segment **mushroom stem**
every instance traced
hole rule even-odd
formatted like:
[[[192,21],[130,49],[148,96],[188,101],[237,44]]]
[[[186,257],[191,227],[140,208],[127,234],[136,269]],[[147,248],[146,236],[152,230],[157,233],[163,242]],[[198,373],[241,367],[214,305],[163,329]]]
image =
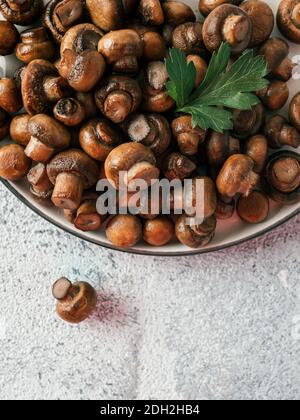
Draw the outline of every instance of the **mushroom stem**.
[[[52,201],[54,205],[60,208],[67,209],[77,209],[80,205],[84,187],[82,179],[78,174],[72,173],[62,172],[57,176],[55,185],[54,190],[52,196]]]
[[[56,77],[50,76],[45,78],[43,84],[44,90],[48,100],[51,102],[56,102],[63,98],[67,96],[69,92],[69,87],[67,81],[62,77]]]
[[[130,191],[132,187],[134,189],[135,189],[136,181],[142,180],[146,181],[146,182],[148,186],[152,184],[153,180],[157,180],[159,176],[159,169],[154,166],[151,163],[144,161],[135,164],[128,170],[126,183]]]
[[[251,171],[245,179],[241,182],[240,187],[240,193],[245,196],[248,196],[253,189],[254,189],[258,182],[260,177],[259,176],[259,175],[252,171]]]
[[[68,294],[72,286],[72,284],[70,280],[65,277],[62,277],[55,282],[52,288],[52,293],[54,298],[58,300],[64,299]]]
[[[53,188],[53,186],[48,177],[45,164],[39,163],[31,169],[27,176],[28,181],[31,185],[31,189],[34,194],[42,197],[43,196],[47,197]]]
[[[77,212],[77,215],[74,222],[75,227],[80,230],[85,231],[95,231],[100,228],[102,223],[101,216],[97,211],[96,206],[96,200],[87,200],[80,206]]]
[[[54,148],[48,146],[34,137],[31,137],[31,138],[25,150],[25,154],[34,161],[45,163],[49,161],[52,156],[54,152]]]

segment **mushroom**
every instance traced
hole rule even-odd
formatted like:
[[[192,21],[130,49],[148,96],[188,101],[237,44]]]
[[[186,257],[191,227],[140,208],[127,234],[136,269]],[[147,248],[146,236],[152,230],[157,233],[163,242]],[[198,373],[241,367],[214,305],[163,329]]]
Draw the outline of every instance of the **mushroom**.
[[[122,142],[122,134],[119,128],[108,120],[104,118],[94,118],[86,123],[81,129],[79,136],[80,145],[85,152],[91,157],[96,160],[104,162],[111,151]]]
[[[177,1],[163,1],[162,6],[165,18],[165,23],[173,26],[174,27],[186,22],[193,22],[197,19],[193,11],[189,6],[184,3]]]
[[[234,135],[241,138],[251,136],[259,132],[264,122],[264,106],[260,103],[253,107],[249,110],[234,110],[233,115],[233,131]]]
[[[13,53],[15,47],[18,42],[19,36],[19,34],[17,30],[13,24],[7,21],[0,21],[0,55],[3,56],[8,55]]]
[[[192,117],[189,115],[183,115],[173,120],[172,125],[172,130],[174,138],[176,139],[179,147],[180,152],[184,155],[188,156],[192,156],[198,154],[199,145],[203,143],[205,139],[206,135],[206,131],[202,129],[197,127],[193,129],[192,122]]]
[[[138,143],[141,143],[150,148],[155,155],[160,155],[166,151],[170,145],[171,141],[171,132],[168,120],[160,114],[136,114],[128,118],[123,125],[124,131],[131,141]]]
[[[184,214],[182,214],[177,221],[175,227],[175,231],[177,239],[183,244],[191,248],[197,248],[205,246],[212,240],[215,234],[216,224],[216,219],[215,214],[206,219],[200,224],[195,221],[191,218]]]
[[[263,135],[255,135],[246,140],[244,147],[244,153],[251,158],[254,162],[254,166],[253,171],[259,174],[262,173],[265,167],[267,161],[268,155],[268,142],[267,138]]]
[[[147,61],[154,61],[163,60],[167,55],[167,51],[166,44],[165,40],[162,35],[150,27],[144,26],[140,24],[133,24],[127,29],[132,29],[136,31],[139,35],[142,41],[143,45],[143,58]]]
[[[245,0],[239,7],[246,12],[251,19],[253,28],[252,37],[250,42],[249,47],[255,47],[261,44],[267,40],[270,36],[273,30],[274,26],[274,15],[272,10],[270,6],[266,2],[259,0]]]
[[[57,75],[57,71],[54,65],[47,61],[43,60],[32,60],[23,72],[21,87],[24,106],[28,114],[32,115],[52,112],[53,107],[53,103],[57,102],[60,99],[69,95],[70,91],[69,85],[65,79]]]
[[[300,92],[296,94],[291,101],[289,107],[289,118],[291,123],[297,130],[300,134]]]
[[[247,13],[235,5],[223,4],[214,9],[208,16],[205,21],[203,27],[203,38],[206,48],[211,52],[218,50],[223,41],[228,42],[231,47],[232,54],[237,55],[243,52],[248,47],[252,37],[252,22]]]
[[[284,36],[291,41],[300,44],[300,7],[299,0],[282,0],[279,5],[277,15],[277,24],[279,29]]]
[[[27,64],[28,63],[36,59],[51,60],[55,53],[54,45],[48,38],[44,27],[40,27],[38,28],[32,28],[24,31],[20,34],[21,38],[21,42],[16,46],[16,57],[21,61]]]
[[[202,32],[203,24],[199,22],[187,22],[176,27],[172,35],[172,43],[174,48],[180,49],[186,54],[199,54],[203,53],[204,49],[203,39]]]
[[[42,199],[46,199],[50,198],[53,190],[53,186],[48,177],[46,165],[42,163],[38,163],[33,167],[31,169],[27,175],[27,179],[31,187],[30,189],[32,194],[37,197]]]
[[[6,180],[13,181],[17,181],[26,176],[30,169],[31,163],[30,159],[25,155],[23,147],[19,145],[13,144],[8,144],[0,148],[0,177]]]
[[[141,103],[142,97],[141,89],[137,81],[129,77],[125,76],[113,75],[104,80],[97,89],[95,93],[95,100],[97,106],[104,115],[114,123],[121,123],[131,114],[133,114],[137,110]]]
[[[70,133],[65,127],[53,118],[43,114],[37,114],[28,121],[28,129],[31,135],[30,140],[25,150],[25,154],[33,160],[37,162],[41,162],[45,163],[49,161],[55,152],[69,147],[70,143]]]
[[[261,47],[258,52],[258,54],[264,56],[268,66],[269,71],[277,78],[284,81],[288,81],[292,76],[293,69],[295,65],[288,57],[289,51],[289,47],[286,41],[279,38],[269,38]]]
[[[163,246],[170,242],[174,238],[175,229],[174,224],[171,219],[165,216],[159,216],[154,219],[145,221],[143,227],[143,237],[144,241],[153,246]]]
[[[269,200],[267,196],[263,192],[257,191],[253,191],[246,197],[240,197],[237,203],[237,213],[241,219],[245,222],[252,224],[258,224],[264,222],[267,218],[269,214]]]
[[[143,180],[149,186],[158,179],[160,171],[156,166],[156,160],[152,151],[141,143],[135,143],[131,142],[122,144],[112,150],[105,161],[105,174],[109,182],[118,190],[121,182],[130,189],[135,187],[135,182],[138,180]]]
[[[198,55],[192,54],[193,55],[188,55],[186,58],[187,62],[193,62],[194,66],[195,66],[196,72],[195,87],[198,87],[203,81],[206,75],[208,67],[206,61]]]
[[[177,152],[173,152],[164,159],[163,168],[163,172],[165,177],[170,181],[174,179],[178,179],[182,180],[189,177],[196,169],[196,165],[192,160],[185,156]]]
[[[77,53],[70,49],[65,49],[62,55],[58,67],[59,74],[68,81],[69,85],[75,90],[81,92],[89,92],[95,87],[102,77],[105,71],[105,62],[103,56],[94,50],[86,50],[81,53]]]
[[[61,42],[60,49],[60,53],[62,56],[64,51],[70,49],[79,54],[87,50],[98,50],[98,44],[100,39],[103,35],[102,31],[94,25],[89,23],[84,23],[73,26],[65,33]]]
[[[57,299],[56,311],[59,317],[65,321],[74,324],[80,323],[88,318],[96,308],[97,300],[97,295],[95,289],[88,283],[80,281],[72,284],[67,278],[63,277],[55,282],[52,289],[52,293],[55,299]]]
[[[0,107],[4,110],[9,113],[15,113],[19,111],[22,107],[22,102],[20,93],[14,80],[10,78],[0,78]]]
[[[205,143],[205,147],[207,160],[210,166],[214,168],[220,168],[229,157],[240,152],[240,141],[234,137],[230,136],[229,132],[220,133],[213,131],[211,131]]]
[[[44,18],[44,24],[51,34],[55,42],[60,44],[64,35],[69,29],[79,23],[84,17],[85,9],[83,0],[50,0],[45,9]]]
[[[52,201],[56,207],[73,210],[78,209],[81,203],[83,191],[92,187],[97,182],[99,170],[97,163],[82,151],[77,149],[70,149],[56,155],[47,165],[47,173],[50,180],[54,186],[54,190],[52,196]]]
[[[74,224],[76,228],[84,232],[88,231],[90,232],[99,230],[103,223],[104,217],[100,215],[97,211],[96,204],[96,200],[85,200],[80,206],[77,211],[74,220]]]
[[[267,122],[265,126],[264,133],[268,140],[269,146],[274,149],[280,148],[283,146],[288,146],[296,148],[300,146],[300,133],[293,126],[289,124],[288,120],[284,117],[280,115],[275,115],[270,118]]]
[[[8,135],[10,127],[10,119],[9,114],[0,108],[0,141],[6,137]]]
[[[174,26],[170,25],[171,24],[167,24],[163,26],[162,31],[162,35],[164,39],[167,46],[170,46],[172,43],[172,37],[174,29]]]
[[[231,198],[224,197],[219,194],[218,193],[216,210],[215,214],[217,219],[220,220],[226,220],[230,219],[233,215],[235,210],[235,200]]]
[[[107,32],[118,29],[123,25],[126,18],[131,16],[134,12],[136,7],[136,0],[86,0],[86,6],[92,21],[95,25],[104,31]]]
[[[26,70],[26,65],[21,65],[23,66],[18,67],[15,71],[13,75],[13,80],[14,80],[16,85],[19,90],[21,90],[21,84],[22,78],[24,74],[25,68]]]
[[[96,116],[98,111],[95,101],[94,92],[76,92],[75,95],[76,98],[81,104],[84,107],[85,113],[86,118],[88,119]]]
[[[139,6],[138,10],[142,21],[145,25],[159,26],[163,25],[164,21],[164,13],[162,5],[160,1],[161,0],[141,0]]]
[[[136,216],[128,214],[124,215],[119,214],[113,217],[108,223],[106,229],[106,235],[109,241],[114,245],[123,248],[128,248],[132,247],[138,243],[142,238],[142,224],[139,218]]]
[[[252,159],[248,156],[240,154],[235,154],[228,158],[224,164],[217,178],[216,183],[218,191],[222,196],[229,198],[233,198],[237,193],[241,193],[242,195],[247,196],[254,189],[257,184],[259,180],[259,175],[254,172],[254,163]]]
[[[281,109],[286,103],[289,97],[289,89],[287,83],[283,81],[277,80],[273,80],[268,86],[261,90],[256,93],[266,107],[271,110],[274,111]]]
[[[31,136],[28,125],[30,120],[31,116],[27,114],[19,114],[21,115],[16,115],[12,120],[10,126],[10,136],[12,140],[19,144],[26,147],[30,140]]]
[[[25,26],[32,24],[38,19],[42,12],[43,8],[43,0],[0,0],[0,11],[5,19],[13,24]]]
[[[300,201],[300,155],[294,152],[287,150],[283,150],[271,155],[267,164],[265,172],[264,184],[264,188],[268,194],[273,200],[282,204],[293,204]]]
[[[142,57],[143,53],[143,43],[139,35],[135,30],[129,29],[122,29],[124,30],[113,31],[103,36],[100,40],[98,46],[98,50],[105,58],[108,64],[113,66],[113,71],[125,73],[134,73],[138,71],[138,58]]]
[[[65,125],[70,126],[77,126],[82,123],[85,118],[85,110],[83,105],[77,100],[73,98],[64,98],[59,100],[55,106],[53,112],[56,119],[61,122]]]
[[[242,0],[199,0],[199,10],[202,15],[206,17],[207,16],[216,8],[222,4],[231,4],[238,5],[240,4]]]

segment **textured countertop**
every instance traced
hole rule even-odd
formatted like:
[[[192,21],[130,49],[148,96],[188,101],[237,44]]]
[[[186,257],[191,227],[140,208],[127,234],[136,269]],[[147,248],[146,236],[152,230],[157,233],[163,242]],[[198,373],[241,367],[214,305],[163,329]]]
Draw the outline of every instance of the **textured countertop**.
[[[110,251],[84,242],[52,226],[25,207],[0,185],[0,202],[1,262],[0,269],[1,295],[0,314],[0,399],[213,399],[299,399],[300,395],[300,216],[261,238],[223,252],[193,257],[177,258],[161,258],[137,256]],[[88,280],[99,290],[99,303],[95,317],[80,326],[71,326],[60,321],[55,314],[51,291],[51,283],[61,275]]]

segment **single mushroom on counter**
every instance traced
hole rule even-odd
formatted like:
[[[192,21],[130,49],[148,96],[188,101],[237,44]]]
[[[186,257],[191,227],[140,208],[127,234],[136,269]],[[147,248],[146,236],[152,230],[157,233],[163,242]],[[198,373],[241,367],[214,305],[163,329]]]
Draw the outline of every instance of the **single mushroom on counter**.
[[[54,45],[48,38],[44,27],[38,27],[25,30],[20,34],[21,38],[20,43],[16,47],[15,55],[18,59],[26,64],[36,59],[50,60],[54,57],[55,53]]]
[[[237,213],[240,218],[244,221],[251,224],[256,224],[264,222],[267,218],[269,214],[269,200],[265,193],[258,191],[253,191],[246,197],[240,197],[237,203]]]
[[[47,173],[50,180],[54,186],[54,190],[52,196],[52,200],[55,206],[65,209],[75,210],[79,208],[82,200],[83,191],[90,188],[95,185],[98,179],[99,169],[97,163],[82,151],[78,149],[70,149],[56,155],[47,165]]]
[[[215,214],[217,219],[220,220],[227,220],[231,218],[233,216],[235,209],[236,204],[234,199],[221,196],[222,195],[218,194],[217,201],[216,211]]]
[[[292,77],[292,73],[295,65],[292,61],[288,56],[289,52],[289,47],[286,41],[279,38],[270,38],[259,48],[258,54],[264,56],[268,66],[268,68],[272,75],[279,79],[284,81],[288,81]]]
[[[245,0],[239,7],[246,12],[250,18],[252,22],[253,28],[252,37],[250,42],[249,47],[255,47],[261,44],[267,40],[270,36],[273,30],[275,21],[273,12],[271,8],[265,1],[257,0]]]
[[[210,166],[214,168],[220,168],[229,157],[240,152],[240,141],[236,138],[230,135],[228,131],[223,132],[225,133],[219,133],[212,130],[209,134],[205,143],[206,158]]]
[[[10,181],[17,181],[21,179],[26,176],[30,169],[31,164],[31,160],[25,155],[23,147],[19,145],[15,144],[8,144],[0,148],[0,177]]]
[[[88,318],[96,308],[97,300],[97,295],[95,289],[88,283],[80,281],[72,284],[67,278],[64,277],[57,280],[52,287],[52,293],[54,298],[57,299],[56,311],[59,317],[65,321],[74,324],[80,323]]]
[[[59,44],[61,42],[64,35],[69,29],[79,23],[84,18],[85,10],[84,0],[50,0],[45,9],[44,16],[44,24],[51,34],[55,42]]]
[[[163,165],[163,171],[164,175],[167,179],[171,181],[174,179],[178,179],[182,180],[189,177],[196,169],[196,164],[190,159],[186,156],[176,152],[173,152],[167,156],[164,160]]]
[[[268,155],[268,142],[267,138],[263,135],[255,135],[246,140],[244,144],[244,153],[251,158],[254,162],[254,172],[258,173],[262,173],[265,167],[267,161]]]
[[[22,99],[20,93],[15,81],[10,78],[0,78],[0,107],[4,110],[9,113],[15,113],[19,111],[22,107]]]
[[[275,111],[280,109],[287,103],[289,96],[289,89],[287,83],[283,81],[277,80],[273,80],[268,86],[261,90],[256,92],[257,96],[261,99],[264,105],[270,110]]]
[[[5,19],[13,24],[25,26],[32,24],[37,20],[42,13],[43,7],[43,0],[0,0],[0,11]]]
[[[291,41],[300,44],[300,4],[299,0],[282,0],[279,5],[277,15],[277,24],[279,29],[284,36]]]
[[[95,93],[95,100],[97,106],[104,115],[114,123],[121,123],[131,114],[133,114],[137,110],[141,103],[142,97],[141,89],[137,81],[129,77],[125,76],[113,75],[101,82]]]
[[[177,142],[179,147],[180,152],[184,155],[188,156],[192,156],[198,154],[199,145],[205,141],[206,135],[206,130],[197,127],[195,128],[192,127],[192,117],[189,115],[183,115],[173,120],[172,125],[172,129],[173,135]]]
[[[12,140],[19,144],[23,146],[27,146],[31,138],[31,135],[29,129],[29,123],[31,116],[27,114],[19,114],[14,117],[11,122],[10,127],[10,136]]]
[[[263,125],[265,116],[264,117],[265,111],[263,106],[260,102],[249,110],[234,110],[233,115],[233,132],[236,137],[242,138],[251,136],[258,133]]]
[[[289,106],[289,118],[292,125],[296,128],[300,135],[300,92],[296,94],[292,99]]]
[[[7,112],[0,108],[0,141],[6,137],[8,135],[10,127],[11,122],[9,114]]]
[[[222,196],[229,198],[234,198],[236,194],[240,193],[245,196],[249,195],[250,192],[254,189],[258,182],[260,178],[258,174],[254,172],[254,161],[248,156],[240,154],[235,154],[228,158],[224,164],[217,178],[216,183],[218,191]]]
[[[203,24],[199,22],[187,22],[176,27],[173,32],[172,37],[172,43],[173,47],[180,49],[186,54],[200,54],[204,52],[203,36],[202,35]]]
[[[133,246],[137,244],[142,238],[142,224],[140,220],[137,216],[128,214],[122,215],[121,214],[113,217],[108,223],[106,229],[106,235],[109,241],[116,246],[123,248],[128,248]]]
[[[223,4],[213,10],[204,21],[203,30],[203,38],[206,48],[211,52],[218,50],[222,42],[228,42],[231,47],[232,54],[237,55],[241,53],[248,48],[250,42],[252,37],[252,22],[247,13],[237,6],[228,4]]]
[[[53,186],[48,177],[46,165],[42,163],[39,163],[33,166],[27,175],[27,179],[30,185],[30,190],[33,195],[41,199],[46,199],[50,198],[53,190]]]
[[[104,118],[94,118],[86,123],[80,130],[79,139],[80,145],[82,148],[89,156],[98,161],[104,162],[111,151],[122,142],[122,133],[118,126],[115,125],[110,121]]]
[[[271,155],[267,164],[265,171],[264,188],[268,194],[273,200],[282,204],[293,204],[300,201],[300,155],[294,152],[287,150],[283,150]]]
[[[274,149],[280,148],[284,146],[288,146],[296,148],[300,146],[300,134],[295,127],[290,124],[286,118],[280,115],[275,115],[267,121],[265,126],[264,133],[268,140],[269,146]]]
[[[12,23],[11,23],[7,21],[0,21],[0,55],[3,56],[8,55],[13,53],[16,45],[17,45],[19,38],[19,34],[17,30]]]
[[[194,249],[207,245],[213,238],[215,234],[216,226],[217,221],[215,215],[213,215],[205,219],[202,223],[198,223],[191,218],[184,214],[179,217],[176,223],[175,228],[176,237],[182,244]]]
[[[174,27],[186,22],[196,22],[196,17],[191,7],[186,4],[182,2],[176,1],[162,1],[162,6],[164,13],[165,19],[165,23],[173,26]]]
[[[153,246],[163,246],[170,242],[174,238],[175,229],[174,224],[171,219],[166,216],[159,216],[151,220],[146,220],[143,225],[143,238],[145,242]]]
[[[76,99],[72,98],[63,98],[58,101],[54,108],[53,113],[55,118],[62,123],[67,126],[77,126],[81,124],[86,117],[85,110],[84,106]]]
[[[243,1],[241,0],[199,0],[199,10],[202,15],[206,17],[207,16],[211,13],[214,9],[223,4],[229,4],[238,5]]]
[[[60,47],[60,54],[63,55],[63,53],[66,49],[70,49],[79,54],[87,50],[98,50],[98,45],[99,41],[103,35],[103,32],[99,28],[94,25],[90,23],[84,23],[73,26],[69,29],[65,34],[61,42]]]
[[[159,26],[163,25],[165,19],[164,17],[164,13],[162,5],[160,0],[141,0],[139,6],[138,11],[142,21],[145,25],[154,26]]]

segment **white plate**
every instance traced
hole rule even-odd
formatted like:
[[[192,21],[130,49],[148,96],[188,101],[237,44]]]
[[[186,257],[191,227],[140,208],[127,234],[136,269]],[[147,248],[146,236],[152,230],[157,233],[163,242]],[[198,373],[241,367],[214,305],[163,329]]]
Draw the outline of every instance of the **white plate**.
[[[146,244],[142,243],[127,251],[137,253],[152,255],[184,255],[215,251],[221,249],[240,243],[269,231],[287,220],[300,211],[300,203],[289,206],[279,206],[272,202],[271,211],[268,220],[258,225],[248,225],[242,222],[236,215],[228,221],[219,221],[215,238],[209,245],[203,248],[195,250],[186,247],[178,243],[173,243],[163,247],[152,247]],[[54,206],[50,206],[37,201],[30,193],[28,187],[25,182],[21,183],[13,183],[3,182],[7,187],[22,201],[41,216],[53,224],[85,240],[104,246],[117,249],[108,242],[103,231],[95,233],[87,233],[79,231],[71,224],[66,221],[62,215],[61,211],[57,210]],[[13,56],[0,58],[0,77],[5,76],[11,76],[13,72],[20,64]],[[299,89],[299,80],[290,80],[289,85],[291,98]],[[290,44],[291,49],[290,56],[293,57],[300,54],[300,45]],[[186,0],[186,3],[192,6],[198,15],[198,0]],[[279,0],[269,0],[268,3],[276,13],[279,2]],[[279,35],[278,31],[274,30],[274,35]]]

